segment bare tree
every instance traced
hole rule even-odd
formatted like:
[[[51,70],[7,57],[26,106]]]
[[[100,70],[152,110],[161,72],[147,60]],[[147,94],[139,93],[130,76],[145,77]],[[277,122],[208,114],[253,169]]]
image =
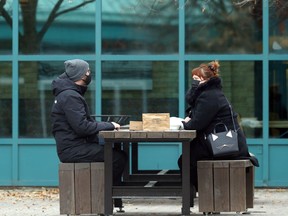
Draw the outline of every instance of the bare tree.
[[[24,53],[35,53],[39,52],[41,42],[45,34],[48,30],[57,17],[75,10],[87,4],[94,2],[96,0],[84,0],[80,3],[64,9],[61,9],[61,7],[64,3],[64,0],[60,0],[56,1],[54,6],[51,11],[47,19],[39,31],[36,30],[37,23],[36,19],[38,0],[20,0],[19,2],[22,13],[23,27],[23,33],[19,33],[19,40],[20,50]],[[0,13],[4,18],[8,24],[12,29],[12,17],[4,7],[6,0],[0,0]]]

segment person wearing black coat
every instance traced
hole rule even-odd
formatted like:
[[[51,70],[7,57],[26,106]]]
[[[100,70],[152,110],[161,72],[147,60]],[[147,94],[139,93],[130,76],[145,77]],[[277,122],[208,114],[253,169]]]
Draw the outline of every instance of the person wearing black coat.
[[[224,123],[228,129],[234,130],[234,124],[235,125],[238,137],[239,154],[229,157],[217,158],[220,159],[250,159],[255,166],[259,166],[257,158],[250,155],[246,141],[246,138],[237,121],[237,114],[233,112],[234,123],[233,125],[231,110],[229,106],[229,102],[226,98],[222,90],[222,82],[218,74],[220,65],[216,60],[207,65],[206,64],[202,64],[198,67],[192,70],[192,78],[193,78],[191,87],[186,94],[186,102],[190,105],[186,111],[188,115],[182,123],[185,130],[196,130],[196,137],[191,142],[190,162],[191,178],[190,176],[191,182],[195,187],[197,191],[198,187],[197,174],[197,161],[207,159],[205,160],[214,159],[213,154],[207,143],[206,137],[209,133],[213,132],[214,128],[217,123]],[[182,154],[178,160],[179,169],[182,169]]]
[[[103,140],[99,139],[98,135],[99,131],[119,129],[120,125],[114,122],[100,122],[91,117],[89,109],[84,97],[87,87],[91,81],[91,73],[89,69],[89,65],[86,61],[79,59],[72,59],[64,62],[65,68],[65,72],[52,81],[52,90],[55,97],[51,112],[52,128],[52,132],[56,141],[57,151],[58,156],[61,162],[67,163],[72,162],[100,162],[104,161],[104,151]],[[119,185],[121,182],[121,177],[127,160],[126,155],[123,151],[119,150],[113,149],[113,181],[114,185]],[[115,207],[122,207],[122,201],[118,199],[114,202]]]

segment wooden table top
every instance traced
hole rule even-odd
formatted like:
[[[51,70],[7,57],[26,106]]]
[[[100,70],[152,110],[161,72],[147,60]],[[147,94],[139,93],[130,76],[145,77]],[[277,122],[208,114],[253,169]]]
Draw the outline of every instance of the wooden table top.
[[[195,138],[196,134],[196,130],[177,130],[157,131],[140,131],[120,130],[115,130],[113,131],[101,131],[100,130],[99,135],[106,139],[159,139],[163,140],[168,139],[183,140],[187,140]]]

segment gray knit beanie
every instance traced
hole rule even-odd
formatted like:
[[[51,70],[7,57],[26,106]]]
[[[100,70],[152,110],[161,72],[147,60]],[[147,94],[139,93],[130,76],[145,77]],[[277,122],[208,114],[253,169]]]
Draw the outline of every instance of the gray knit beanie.
[[[89,65],[86,61],[79,59],[71,59],[73,60],[68,60],[64,62],[65,68],[65,72],[69,79],[73,81],[77,81],[82,79],[88,70],[89,69]]]

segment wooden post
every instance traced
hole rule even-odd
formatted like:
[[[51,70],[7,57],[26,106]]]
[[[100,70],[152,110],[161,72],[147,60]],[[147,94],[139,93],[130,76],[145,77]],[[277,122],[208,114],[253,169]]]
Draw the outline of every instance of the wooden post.
[[[197,165],[198,167],[198,182],[199,204],[199,212],[237,212],[246,211],[247,208],[253,208],[254,190],[254,167],[252,163],[248,160],[217,160],[213,161],[212,160],[208,161],[198,161]]]
[[[59,183],[60,205],[60,214],[69,214],[73,215],[88,214],[100,214],[104,213],[104,162],[95,162],[91,163],[59,163]]]

